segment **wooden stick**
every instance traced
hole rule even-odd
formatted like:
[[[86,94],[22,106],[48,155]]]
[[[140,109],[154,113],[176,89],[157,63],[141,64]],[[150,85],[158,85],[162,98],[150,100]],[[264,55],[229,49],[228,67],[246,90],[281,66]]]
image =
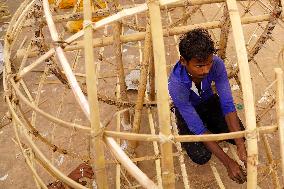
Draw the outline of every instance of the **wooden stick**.
[[[113,37],[114,41],[113,45],[115,54],[116,67],[119,78],[119,82],[121,95],[121,99],[124,101],[129,101],[129,99],[127,93],[127,89],[126,85],[125,80],[124,66],[122,60],[122,54],[121,41],[120,36],[122,32],[122,24],[119,22],[115,22],[113,25],[114,30],[113,33]],[[123,124],[129,125],[131,124],[130,119],[130,115],[129,111],[127,111],[123,113],[123,120],[122,118]]]
[[[282,182],[284,182],[284,104],[283,106],[284,100],[284,96],[283,92],[284,90],[283,77],[283,73],[282,69],[278,68],[275,68],[274,70],[276,75],[277,83],[277,101],[276,99],[277,105],[277,120],[279,129],[279,134],[280,150],[281,162],[282,166],[281,169],[282,173],[281,178],[282,176]]]
[[[199,24],[195,24],[187,26],[181,26],[173,28],[171,28],[168,30],[163,30],[163,35],[166,36],[179,35],[187,32],[193,29],[201,27],[203,28],[210,29],[220,28],[222,24],[221,21],[213,21],[211,22],[203,23]],[[269,14],[263,14],[265,15],[253,16],[243,17],[242,20],[242,24],[247,24],[259,22],[268,21],[270,16]],[[125,35],[121,36],[121,42],[124,43],[132,42],[142,40],[145,38],[145,32],[138,32],[134,34]],[[93,39],[93,43],[94,47],[98,47],[110,45],[114,42],[112,37],[105,37],[101,38]],[[65,51],[71,51],[81,49],[83,48],[83,41],[76,41],[73,45],[69,45],[64,48]],[[17,53],[17,57],[22,57],[24,54],[23,49],[19,49]],[[37,55],[37,51],[34,51],[29,54],[29,57],[33,57]]]
[[[246,137],[248,151],[247,168],[248,172],[247,177],[247,188],[256,188],[257,184],[257,172],[258,156],[258,152],[256,127],[256,121],[254,104],[253,93],[249,68],[247,55],[244,38],[242,27],[237,5],[235,0],[226,0],[229,11],[230,18],[232,27],[235,46],[238,59],[238,63],[240,71],[243,95],[245,110],[246,123],[247,127],[246,129],[250,134]]]
[[[168,138],[162,135],[139,134],[138,134],[122,132],[108,131],[104,131],[105,136],[113,137],[123,139],[140,141],[144,141],[148,142],[155,141],[166,142],[164,141],[175,142],[191,142],[212,141],[218,141],[237,138],[241,138],[250,135],[251,131],[239,131],[227,133],[215,134],[194,135],[189,135],[169,136]],[[271,133],[275,132],[277,130],[277,126],[276,125],[273,125],[269,126],[263,126],[259,128],[257,128],[255,132],[264,133],[268,134]]]
[[[117,144],[114,139],[109,137],[104,137],[105,141],[117,159],[128,171],[143,187],[151,189],[156,189],[158,188],[152,180],[151,180],[137,167],[122,150]]]
[[[56,46],[55,50],[66,75],[70,85],[72,89],[76,99],[81,107],[87,118],[90,119],[89,114],[90,116],[90,112],[89,105],[86,98],[82,92],[78,83],[74,75],[66,57],[64,54],[63,50],[60,46]],[[49,4],[47,0],[43,0],[43,5],[47,23],[52,37],[53,41],[59,41],[59,36],[54,23],[49,9]]]
[[[104,148],[102,138],[99,133],[101,132],[100,124],[99,107],[97,93],[97,69],[94,63],[93,44],[92,45],[93,31],[92,26],[87,24],[92,21],[91,0],[83,0],[84,14],[84,24],[85,22],[84,31],[84,36],[85,46],[84,50],[85,54],[85,61],[86,79],[87,85],[88,97],[90,112],[91,130],[92,144],[94,148],[96,156],[95,161],[95,167],[96,181],[99,188],[108,188],[108,184],[105,163]]]
[[[221,59],[225,61],[226,57],[226,54],[228,39],[230,24],[230,22],[228,10],[227,6],[225,3],[223,10],[222,24],[221,29],[219,44],[218,55]]]
[[[156,171],[157,176],[158,188],[161,189],[163,188],[162,184],[161,167],[161,161],[160,159],[156,159],[155,161]],[[153,116],[150,108],[149,107],[147,111],[148,115],[150,131],[152,135],[155,134],[155,130]],[[158,156],[160,154],[158,146],[158,143],[155,141],[153,141],[154,152],[155,156]]]
[[[139,84],[138,93],[136,101],[134,117],[133,125],[132,130],[133,133],[139,133],[141,121],[141,117],[143,105],[145,94],[147,82],[147,77],[149,61],[149,54],[152,49],[151,40],[151,35],[150,24],[147,24],[146,31],[146,33],[144,47],[143,61],[140,69],[140,73]],[[137,146],[137,142],[133,142],[129,144],[132,146],[130,147],[135,149]]]
[[[215,166],[212,162],[210,162],[210,166],[212,170],[214,176],[220,189],[225,189],[225,187],[223,183],[219,173],[218,172],[218,171]]]
[[[147,0],[147,2],[149,9],[151,28],[152,39],[154,56],[155,66],[155,75],[158,82],[156,83],[157,91],[157,98],[158,112],[159,126],[161,134],[168,138],[171,134],[170,125],[170,115],[169,100],[167,80],[165,53],[162,28],[160,8],[157,0]],[[168,142],[164,142],[166,143],[160,144],[161,148],[162,160],[162,168],[163,188],[167,189],[170,188],[175,188],[175,179],[173,162],[172,153],[172,144]]]
[[[190,187],[188,179],[188,175],[186,170],[186,166],[185,166],[183,153],[181,143],[179,142],[175,142],[175,145],[177,149],[179,155],[178,156],[181,170],[183,179],[184,187],[186,189],[190,189]],[[171,114],[171,118],[172,122],[173,130],[174,135],[178,135],[178,130],[175,120],[175,116],[172,112]]]

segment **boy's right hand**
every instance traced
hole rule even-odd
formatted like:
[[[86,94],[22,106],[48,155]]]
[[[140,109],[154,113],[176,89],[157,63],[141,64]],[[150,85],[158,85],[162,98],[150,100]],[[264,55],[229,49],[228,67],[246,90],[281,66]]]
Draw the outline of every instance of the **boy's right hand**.
[[[242,183],[246,182],[246,174],[245,172],[239,164],[235,161],[231,159],[231,162],[227,165],[227,169],[228,175],[231,179],[240,184],[244,184]]]

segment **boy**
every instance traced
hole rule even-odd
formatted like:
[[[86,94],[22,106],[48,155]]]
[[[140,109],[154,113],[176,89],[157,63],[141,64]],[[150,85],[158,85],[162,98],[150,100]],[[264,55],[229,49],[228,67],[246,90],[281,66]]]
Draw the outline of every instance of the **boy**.
[[[176,117],[180,135],[222,133],[237,131],[243,130],[243,126],[238,117],[235,109],[225,66],[223,61],[218,57],[214,55],[216,51],[214,44],[207,30],[199,28],[191,31],[182,36],[179,45],[180,59],[173,68],[169,78],[169,92],[174,104]],[[182,144],[191,160],[199,165],[204,164],[210,160],[212,153],[220,160],[227,169],[228,174],[230,178],[238,183],[244,183],[246,180],[246,176],[240,165],[226,154],[215,140],[208,142],[187,142]],[[246,150],[243,137],[227,141],[236,145],[239,158],[246,164]],[[211,86],[211,82],[215,82],[218,95],[213,93]]]

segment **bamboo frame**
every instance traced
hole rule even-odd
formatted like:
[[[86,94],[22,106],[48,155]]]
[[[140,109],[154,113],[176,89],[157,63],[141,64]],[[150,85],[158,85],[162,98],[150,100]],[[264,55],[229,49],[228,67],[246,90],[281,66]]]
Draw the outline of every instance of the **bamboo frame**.
[[[176,27],[171,29],[167,28],[162,30],[160,17],[153,16],[153,9],[156,14],[161,9],[179,7],[185,6],[184,1],[170,0],[163,0],[159,1],[149,0],[148,3],[151,21],[152,30],[151,35],[156,37],[153,41],[156,78],[157,91],[157,101],[161,134],[157,136],[153,130],[153,119],[149,124],[151,128],[151,134],[126,133],[118,131],[108,131],[103,129],[111,120],[106,123],[103,128],[100,128],[99,109],[97,108],[95,113],[89,110],[89,104],[96,104],[93,106],[98,108],[98,99],[104,102],[109,101],[119,107],[119,103],[124,103],[129,107],[135,107],[136,124],[139,123],[139,117],[144,106],[150,111],[149,107],[155,102],[147,103],[143,103],[145,89],[139,91],[139,98],[136,103],[129,102],[127,99],[121,101],[102,97],[96,93],[96,89],[88,89],[96,82],[96,72],[93,68],[87,67],[87,71],[94,71],[87,73],[86,81],[87,80],[88,91],[82,91],[70,67],[64,51],[84,48],[89,52],[85,54],[86,61],[90,66],[94,59],[92,51],[93,47],[100,47],[114,43],[117,47],[122,43],[143,40],[148,37],[150,32],[146,31],[128,35],[121,35],[118,33],[114,38],[110,37],[98,38],[94,39],[91,35],[93,29],[98,29],[109,24],[120,20],[131,15],[145,12],[148,8],[145,3],[129,8],[91,25],[90,22],[85,22],[85,29],[68,38],[62,43],[56,30],[54,20],[61,21],[63,15],[57,16],[51,15],[47,1],[48,0],[44,0],[44,7],[46,22],[50,31],[54,47],[46,51],[39,49],[40,53],[44,53],[31,64],[25,65],[26,60],[37,51],[32,51],[31,46],[27,48],[23,48],[25,53],[18,73],[14,73],[11,68],[12,59],[6,58],[11,56],[11,49],[15,48],[16,40],[25,25],[24,22],[25,15],[30,7],[22,7],[23,14],[17,13],[19,19],[11,19],[15,26],[8,28],[11,35],[6,37],[5,58],[6,65],[4,83],[5,91],[11,90],[12,94],[6,93],[6,101],[10,105],[16,101],[23,103],[32,108],[34,115],[39,114],[44,116],[48,120],[70,129],[76,128],[85,133],[91,133],[95,139],[100,138],[99,140],[104,139],[109,149],[113,151],[119,161],[116,163],[119,169],[120,163],[125,166],[132,176],[134,176],[141,185],[147,187],[158,187],[154,183],[141,172],[119,148],[112,138],[136,141],[152,141],[155,151],[155,156],[149,158],[155,160],[157,168],[157,172],[159,172],[159,161],[162,161],[162,179],[158,178],[158,184],[161,189],[161,181],[164,188],[174,188],[174,175],[172,164],[172,157],[167,159],[168,156],[178,156],[170,150],[172,145],[180,142],[222,140],[246,136],[249,144],[249,159],[248,166],[250,174],[248,174],[248,188],[255,186],[255,180],[257,158],[254,156],[258,152],[251,146],[255,145],[256,139],[255,137],[259,134],[266,147],[267,159],[272,167],[274,162],[269,144],[262,134],[273,133],[279,128],[280,136],[282,136],[280,124],[281,120],[280,115],[278,126],[263,126],[258,128],[254,128],[255,116],[251,113],[254,112],[253,105],[253,99],[245,98],[245,105],[250,112],[246,112],[247,124],[251,126],[245,131],[224,134],[195,136],[188,135],[180,136],[172,136],[169,129],[165,126],[170,125],[168,99],[166,88],[164,50],[162,39],[169,36],[182,34],[196,27],[219,28],[222,26],[222,22],[216,21],[186,26]],[[92,128],[85,126],[64,121],[49,114],[35,105],[31,95],[22,79],[26,74],[31,72],[35,67],[51,58],[56,54],[61,64],[68,79],[67,86],[70,85],[87,119],[90,119]],[[247,24],[262,21],[270,21],[279,17],[273,18],[269,15],[249,16],[240,20],[232,9],[236,10],[235,1],[227,0],[234,34],[234,39],[238,39],[235,34],[237,29],[241,28],[241,20],[242,24]],[[24,130],[24,137],[31,137],[25,134],[26,130],[35,131],[29,124],[29,120],[24,118],[23,113],[20,119],[18,116],[19,112],[12,109],[20,105],[15,102],[14,106],[9,106],[13,115],[13,119],[16,123],[14,128]],[[34,143],[27,138],[30,145],[36,153],[36,157],[41,164],[51,173],[70,184],[53,166],[49,164]],[[243,71],[248,71],[247,67],[240,62],[246,62],[244,51],[244,47],[238,55],[241,73],[241,84],[246,84],[243,89],[249,88],[245,91],[244,96],[248,97],[247,93],[250,89],[248,81],[242,77],[250,75]],[[220,2],[224,2],[224,0],[192,0],[188,5],[199,5]],[[150,52],[147,59],[147,50],[151,49],[145,39],[144,58],[144,62],[153,56]],[[98,182],[99,186],[104,188],[106,175],[101,174]],[[91,20],[92,14],[90,10],[85,10],[85,19]],[[146,83],[146,72],[141,73],[141,86]],[[149,156],[131,159],[134,162],[148,160]],[[162,155],[158,155],[157,142],[161,144]],[[152,90],[150,100],[154,101],[156,91]],[[269,32],[274,25],[268,25],[265,32]],[[88,104],[85,95],[89,93],[88,98],[93,98]],[[77,39],[85,34],[85,38],[82,42]],[[258,46],[264,44],[261,42],[256,44],[254,49],[259,49]],[[25,94],[19,89],[20,85],[24,88]],[[277,184],[277,174],[272,177]],[[42,187],[44,187],[39,177],[36,177]],[[243,44],[236,43],[236,47],[243,47]],[[33,5],[28,1],[24,1],[25,5]],[[157,31],[153,31],[154,26],[159,26]],[[21,49],[16,58],[21,58]],[[150,73],[153,82],[153,67]],[[96,143],[102,150],[103,145]],[[43,137],[39,137],[34,140],[39,139],[44,141]],[[224,39],[226,45],[226,36],[219,38]],[[137,170],[140,176],[132,171]],[[144,182],[142,178],[146,178],[147,182]],[[97,161],[90,160],[91,164]],[[92,7],[85,4],[84,7]],[[161,99],[161,93],[165,96]],[[184,180],[188,176],[183,175]],[[280,98],[275,101],[281,102]],[[38,174],[32,170],[34,175]],[[276,16],[280,16],[279,11]],[[40,18],[39,22],[44,22]],[[221,28],[227,30],[225,26]],[[118,57],[118,62],[122,60]],[[103,163],[98,163],[104,167]],[[153,84],[150,88],[154,89]],[[105,157],[99,158],[105,160]],[[216,179],[220,181],[217,175]],[[241,32],[238,36],[242,36]],[[225,46],[221,47],[225,50]],[[37,98],[41,97],[37,94]],[[18,143],[21,144],[19,138]],[[90,78],[90,75],[95,76]]]

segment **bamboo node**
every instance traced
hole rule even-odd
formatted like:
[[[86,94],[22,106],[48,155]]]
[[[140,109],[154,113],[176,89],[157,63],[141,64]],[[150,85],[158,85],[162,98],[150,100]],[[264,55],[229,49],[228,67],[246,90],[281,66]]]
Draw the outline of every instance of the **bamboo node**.
[[[245,134],[245,138],[248,140],[255,139],[257,138],[258,139],[259,138],[258,134],[260,133],[258,133],[256,128],[252,130],[248,130]]]
[[[85,29],[90,26],[92,27],[93,22],[90,20],[84,20],[83,23],[83,29]]]
[[[53,45],[55,46],[59,46],[64,49],[66,46],[72,44],[65,41],[61,40],[58,41],[53,41]]]
[[[159,136],[159,140],[161,144],[163,144],[167,142],[169,142],[174,143],[173,138],[174,140],[174,136],[172,134],[168,135],[169,136],[162,134],[160,131]]]

